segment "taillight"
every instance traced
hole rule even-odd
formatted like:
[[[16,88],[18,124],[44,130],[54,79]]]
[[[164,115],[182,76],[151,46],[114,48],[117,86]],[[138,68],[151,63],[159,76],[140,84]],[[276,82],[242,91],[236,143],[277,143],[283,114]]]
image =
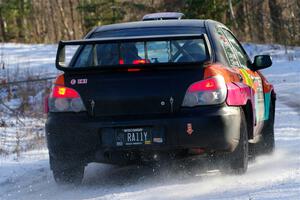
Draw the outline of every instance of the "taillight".
[[[189,86],[185,95],[182,105],[184,107],[191,107],[203,105],[211,105],[220,104],[224,102],[226,98],[227,92],[227,90],[224,78],[221,76],[216,76],[212,77],[202,81],[196,82]]]
[[[48,102],[49,112],[77,112],[86,111],[86,109],[81,98],[79,94],[76,90],[60,85],[55,84],[50,95],[48,99]]]
[[[52,92],[51,96],[54,98],[78,98],[80,97],[78,93],[73,89],[62,86],[54,86],[52,90]]]
[[[119,62],[120,65],[123,65],[124,64],[124,60],[122,59],[120,59]]]

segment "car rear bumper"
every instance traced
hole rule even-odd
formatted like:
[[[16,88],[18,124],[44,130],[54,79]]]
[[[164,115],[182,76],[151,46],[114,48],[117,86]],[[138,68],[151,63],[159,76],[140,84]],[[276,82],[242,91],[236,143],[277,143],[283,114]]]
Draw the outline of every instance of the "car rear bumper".
[[[163,116],[157,116],[120,119],[103,119],[95,117],[90,117],[85,113],[49,113],[46,125],[46,135],[49,152],[52,157],[62,159],[70,157],[75,158],[82,158],[84,157],[90,161],[94,161],[96,152],[111,152],[115,151],[122,152],[141,151],[145,152],[150,151],[167,151],[181,149],[203,148],[212,151],[230,151],[234,149],[239,140],[240,118],[240,107],[216,106],[188,109],[177,115]],[[117,145],[117,141],[115,132],[116,128],[124,128],[126,127],[151,127],[153,138],[162,138],[162,140],[157,139],[149,144],[131,146],[121,145]],[[192,134],[187,134],[187,128],[188,124],[192,124]]]

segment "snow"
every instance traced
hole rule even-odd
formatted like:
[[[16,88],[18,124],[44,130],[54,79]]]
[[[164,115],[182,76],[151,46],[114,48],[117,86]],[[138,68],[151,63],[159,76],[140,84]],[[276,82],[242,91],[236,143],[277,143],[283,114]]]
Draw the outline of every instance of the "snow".
[[[300,199],[300,100],[300,47],[288,49],[292,59],[284,54],[285,50],[282,46],[245,44],[247,50],[251,55],[267,53],[275,54],[273,67],[262,71],[269,81],[274,84],[278,97],[276,110],[275,129],[276,149],[273,155],[261,156],[250,162],[248,171],[244,176],[224,175],[203,162],[190,170],[177,170],[171,171],[164,169],[160,172],[153,172],[151,168],[134,166],[122,167],[92,163],[85,169],[85,177],[81,186],[63,185],[57,185],[54,181],[49,166],[48,155],[46,147],[40,147],[30,151],[24,152],[18,157],[14,154],[0,157],[0,200],[13,199],[86,199],[90,200],[121,199],[139,199],[143,200],[158,199],[178,199],[199,200],[203,199],[220,200],[267,200],[271,199],[290,200]],[[30,45],[4,44],[7,48],[11,48],[10,54],[12,58],[14,53],[20,57],[19,61],[23,59],[28,60],[28,55],[33,56],[30,60],[32,67],[40,65],[39,59],[44,62],[45,72],[57,73],[53,69],[49,69],[45,66],[51,63],[55,53],[55,45]],[[28,49],[32,52],[27,53]]]
[[[8,75],[10,76],[10,81],[15,80],[24,80],[28,75],[32,76],[47,77],[57,74],[57,70],[54,66],[54,62],[56,54],[57,45],[50,45],[38,44],[32,45],[26,44],[4,43],[0,43],[0,63],[4,63],[5,70],[0,70],[0,80]]]
[[[26,117],[21,117],[17,119],[9,116],[1,117],[0,120],[3,120],[5,123],[4,127],[0,126],[0,160],[1,158],[1,150],[3,154],[8,154],[25,151],[33,149],[46,147],[45,146],[44,133],[44,129],[45,119],[41,118],[41,119]]]

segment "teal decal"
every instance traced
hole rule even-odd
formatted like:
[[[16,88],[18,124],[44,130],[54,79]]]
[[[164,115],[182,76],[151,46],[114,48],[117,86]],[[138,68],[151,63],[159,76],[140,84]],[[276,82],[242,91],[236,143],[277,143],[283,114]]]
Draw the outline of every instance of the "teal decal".
[[[268,120],[269,119],[270,105],[271,97],[271,93],[265,93],[264,97],[265,111],[264,116],[264,120]]]

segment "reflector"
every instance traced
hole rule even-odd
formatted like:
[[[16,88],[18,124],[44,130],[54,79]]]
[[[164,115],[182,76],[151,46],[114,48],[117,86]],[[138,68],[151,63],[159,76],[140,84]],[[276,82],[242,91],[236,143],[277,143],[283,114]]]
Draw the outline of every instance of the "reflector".
[[[54,83],[56,85],[64,85],[64,74],[60,74],[62,75],[58,75]]]
[[[141,71],[141,69],[135,68],[130,68],[126,70],[129,72],[134,72]]]
[[[69,104],[67,99],[59,98],[60,99],[55,99],[54,104],[55,102],[55,108],[59,111],[65,111],[69,108]]]

